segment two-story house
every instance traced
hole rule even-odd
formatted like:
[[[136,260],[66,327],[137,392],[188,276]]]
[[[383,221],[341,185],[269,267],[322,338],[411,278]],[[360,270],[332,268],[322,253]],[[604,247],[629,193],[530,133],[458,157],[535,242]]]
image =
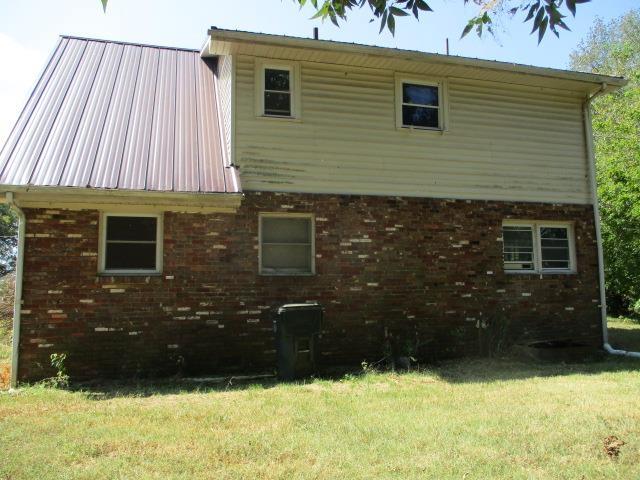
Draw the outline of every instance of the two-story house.
[[[283,303],[317,301],[325,307],[325,317],[318,346],[321,366],[349,365],[380,358],[389,341],[409,341],[420,359],[479,354],[488,343],[571,338],[598,347],[606,340],[599,231],[589,113],[590,98],[625,85],[624,79],[490,61],[317,40],[213,29],[202,52],[63,36],[55,50],[0,155],[0,190],[21,216],[14,349],[14,380],[33,380],[50,374],[49,355],[66,352],[68,372],[76,378],[157,374],[270,370],[275,364],[273,313]]]

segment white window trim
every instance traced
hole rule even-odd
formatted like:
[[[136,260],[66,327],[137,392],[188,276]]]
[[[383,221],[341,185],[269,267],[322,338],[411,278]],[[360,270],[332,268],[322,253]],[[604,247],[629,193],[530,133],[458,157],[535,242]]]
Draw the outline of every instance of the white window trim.
[[[310,276],[315,275],[316,271],[315,262],[315,253],[316,249],[315,240],[315,218],[314,214],[308,213],[292,213],[270,212],[261,212],[259,215],[259,223],[258,246],[259,244],[258,260],[259,274],[265,276]],[[263,244],[262,240],[263,220],[265,218],[304,218],[310,220],[311,228],[311,272],[290,272],[264,271],[262,263],[262,252]]]
[[[163,231],[164,229],[162,213],[119,212],[101,212],[99,222],[99,238],[98,261],[98,273],[102,275],[134,276],[157,275],[161,274],[163,270]],[[156,244],[156,269],[106,269],[106,250],[107,218],[116,216],[125,217],[152,217],[157,219]]]
[[[504,273],[517,275],[528,274],[573,274],[577,273],[577,259],[575,245],[575,231],[573,222],[555,221],[535,221],[513,220],[504,220],[501,226],[526,226],[532,228],[533,242],[534,247],[533,252],[533,258],[534,270],[510,270],[504,269]],[[545,227],[558,228],[566,228],[568,233],[569,255],[570,265],[568,269],[548,268],[542,268],[542,253],[540,229]],[[504,251],[504,242],[503,244],[503,253]],[[504,267],[504,258],[502,261]]]
[[[282,62],[263,59],[256,59],[255,66],[255,111],[258,118],[289,120],[301,121],[301,88],[300,65],[298,62]],[[283,116],[269,115],[265,114],[264,96],[265,84],[265,69],[286,70],[290,72],[291,116]]]
[[[443,133],[448,131],[448,83],[446,79],[442,78],[422,78],[399,73],[395,73],[395,99],[396,121],[396,126],[397,130],[414,131],[436,132]],[[404,125],[402,112],[403,102],[403,84],[405,83],[428,86],[434,86],[438,87],[438,105],[439,114],[438,116],[439,124],[438,128],[428,127],[420,127],[409,125]]]

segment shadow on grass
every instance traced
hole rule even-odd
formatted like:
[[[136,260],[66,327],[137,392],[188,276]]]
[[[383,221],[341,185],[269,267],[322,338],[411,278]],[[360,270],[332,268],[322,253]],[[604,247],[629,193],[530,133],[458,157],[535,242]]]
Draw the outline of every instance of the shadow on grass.
[[[603,352],[592,361],[577,363],[555,363],[530,360],[525,361],[508,357],[491,359],[483,358],[474,358],[444,361],[423,366],[408,373],[410,375],[420,375],[453,384],[464,383],[486,383],[572,375],[593,375],[607,373],[632,372],[640,372],[640,360],[610,356]],[[167,378],[89,382],[72,385],[71,391],[82,391],[87,397],[98,401],[122,397],[147,397],[157,395],[173,395],[187,393],[200,393],[223,392],[256,389],[269,389],[278,386],[290,385],[294,386],[312,382],[317,379],[302,380],[295,382],[281,382],[274,376],[265,375],[249,376],[238,376],[216,377],[194,379],[178,377]],[[640,324],[636,321],[625,319],[610,322],[610,337],[612,345],[621,349],[640,351]],[[367,378],[360,368],[344,368],[316,378],[320,380],[339,381],[343,380],[356,381]]]
[[[613,347],[630,351],[640,351],[640,320],[636,319],[623,318],[619,319],[609,319],[609,342]]]
[[[573,375],[594,375],[606,373],[640,372],[640,360],[607,356],[603,355],[600,360],[580,363],[546,363],[534,361],[521,361],[508,358],[490,359],[482,358],[474,359],[452,360],[424,366],[409,372],[396,372],[397,375],[425,376],[452,384],[473,383],[487,383]],[[173,395],[189,393],[208,393],[251,390],[262,390],[282,386],[294,386],[307,384],[318,380],[333,381],[366,381],[366,374],[361,370],[354,370],[292,382],[281,382],[275,376],[254,378],[230,377],[210,379],[171,378],[157,379],[110,381],[74,385],[70,390],[81,391],[89,398],[97,401],[126,397],[146,397],[158,395]]]

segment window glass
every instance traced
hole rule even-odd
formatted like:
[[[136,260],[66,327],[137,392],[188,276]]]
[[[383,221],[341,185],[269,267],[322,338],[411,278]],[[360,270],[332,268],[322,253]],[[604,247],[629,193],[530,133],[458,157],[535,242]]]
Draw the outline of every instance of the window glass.
[[[534,259],[534,252],[533,229],[531,226],[503,226],[503,253],[505,270],[535,270]]]
[[[262,238],[264,243],[310,243],[310,218],[291,218],[263,217],[263,223]]]
[[[440,124],[439,101],[439,90],[437,86],[423,85],[407,83],[402,83],[402,125],[426,128],[439,128]]]
[[[540,227],[541,254],[542,266],[543,269],[570,269],[570,251],[568,229],[565,227]]]
[[[144,241],[155,241],[157,232],[157,218],[153,217],[136,217],[114,216],[107,216],[107,240],[121,240]]]
[[[438,91],[438,87],[434,86],[420,85],[405,83],[403,85],[403,103],[418,105],[439,106]]]
[[[155,243],[144,244],[128,243],[108,243],[107,246],[105,260],[105,268],[108,270],[156,270],[156,247]]]
[[[264,114],[272,116],[291,116],[291,101],[290,72],[287,70],[265,69],[265,74],[264,83],[265,87],[264,94]]]
[[[284,271],[289,270],[293,272],[311,272],[311,245],[263,245],[263,255],[262,257],[264,269],[279,270]]]
[[[106,227],[104,260],[105,270],[156,270],[157,235],[158,217],[148,217],[106,216]]]
[[[265,69],[265,90],[278,91],[290,91],[290,72],[287,70]]]
[[[408,126],[412,126],[432,128],[438,128],[439,125],[438,110],[433,108],[418,107],[403,105],[403,125]]]
[[[312,244],[312,222],[311,218],[281,217],[266,216],[261,218],[261,269],[263,273],[313,273],[312,261],[313,257]]]

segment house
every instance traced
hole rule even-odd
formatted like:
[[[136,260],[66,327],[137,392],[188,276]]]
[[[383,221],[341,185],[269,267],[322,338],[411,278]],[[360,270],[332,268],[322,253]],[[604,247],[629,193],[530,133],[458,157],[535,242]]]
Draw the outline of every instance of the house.
[[[379,359],[390,342],[412,344],[413,354],[423,359],[475,355],[496,343],[570,338],[598,347],[606,341],[604,290],[589,111],[590,98],[624,86],[625,79],[460,57],[212,28],[202,52],[62,36],[0,155],[0,191],[21,217],[14,355],[14,380],[35,380],[51,374],[50,354],[67,353],[67,371],[76,378],[274,370],[275,360],[273,314],[284,303],[318,301],[326,314],[318,346],[321,368]]]

